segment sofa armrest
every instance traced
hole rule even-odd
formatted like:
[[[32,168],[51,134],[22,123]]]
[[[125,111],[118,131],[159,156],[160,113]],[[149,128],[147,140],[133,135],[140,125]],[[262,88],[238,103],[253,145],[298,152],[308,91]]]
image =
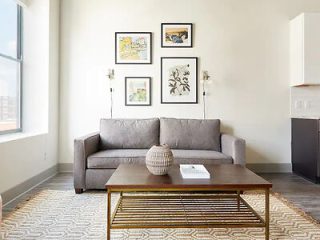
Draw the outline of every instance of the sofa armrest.
[[[78,138],[74,139],[74,163],[73,167],[74,173],[74,185],[75,189],[85,189],[85,173],[87,164],[86,164],[88,156],[98,151],[99,149],[100,136],[99,133],[94,133]]]
[[[239,164],[243,166],[245,166],[246,162],[245,157],[245,152],[246,144],[244,139],[238,138],[237,137],[226,134],[222,134],[221,137],[221,152],[232,157],[234,162],[234,164]]]

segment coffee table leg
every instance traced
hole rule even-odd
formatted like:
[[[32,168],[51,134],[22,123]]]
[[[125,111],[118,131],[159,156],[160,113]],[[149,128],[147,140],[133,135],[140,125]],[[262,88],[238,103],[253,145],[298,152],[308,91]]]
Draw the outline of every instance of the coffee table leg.
[[[120,192],[120,197],[119,201],[122,201],[123,193],[124,192]],[[122,210],[122,203],[120,206],[120,210]]]
[[[239,212],[240,210],[240,190],[237,190],[237,206]]]
[[[269,217],[270,217],[269,214],[269,189],[266,189],[265,192],[265,239],[268,240],[269,240],[269,220],[270,222]]]
[[[111,239],[110,235],[111,221],[111,193],[109,189],[108,188],[107,197],[107,240],[110,240]]]

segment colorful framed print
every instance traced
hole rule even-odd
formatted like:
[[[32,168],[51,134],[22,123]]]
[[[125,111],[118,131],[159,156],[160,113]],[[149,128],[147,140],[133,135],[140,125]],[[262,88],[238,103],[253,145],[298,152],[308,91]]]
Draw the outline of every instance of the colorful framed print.
[[[161,26],[161,47],[166,48],[191,48],[192,46],[192,40],[193,36],[192,23],[162,23]]]
[[[151,77],[125,77],[125,105],[128,106],[150,106],[151,104]]]
[[[161,103],[168,104],[194,104],[198,103],[198,57],[161,57]]]
[[[152,64],[152,32],[115,32],[115,64]]]

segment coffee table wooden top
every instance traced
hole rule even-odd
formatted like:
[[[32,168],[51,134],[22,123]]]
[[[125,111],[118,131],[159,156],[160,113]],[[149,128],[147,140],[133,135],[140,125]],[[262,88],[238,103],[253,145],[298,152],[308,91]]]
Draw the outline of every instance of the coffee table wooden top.
[[[187,191],[208,190],[234,190],[257,189],[267,189],[272,187],[272,184],[265,180],[248,169],[239,165],[229,164],[204,165],[210,174],[211,178],[209,179],[183,179],[180,173],[179,165],[175,165],[171,167],[167,175],[159,176],[154,175],[149,172],[145,165],[130,164],[121,164],[116,170],[105,185],[106,188],[110,190],[119,190],[123,189],[128,190],[146,190],[150,191],[167,190],[183,190]]]

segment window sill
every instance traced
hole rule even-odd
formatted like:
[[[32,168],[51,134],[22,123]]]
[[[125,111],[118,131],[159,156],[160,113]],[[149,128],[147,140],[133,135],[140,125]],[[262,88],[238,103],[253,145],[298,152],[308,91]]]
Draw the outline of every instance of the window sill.
[[[2,135],[0,135],[0,144],[2,143],[6,143],[10,142],[24,139],[34,137],[44,135],[48,133],[44,132],[32,132],[28,133],[24,132],[19,132],[15,133],[8,134]]]

